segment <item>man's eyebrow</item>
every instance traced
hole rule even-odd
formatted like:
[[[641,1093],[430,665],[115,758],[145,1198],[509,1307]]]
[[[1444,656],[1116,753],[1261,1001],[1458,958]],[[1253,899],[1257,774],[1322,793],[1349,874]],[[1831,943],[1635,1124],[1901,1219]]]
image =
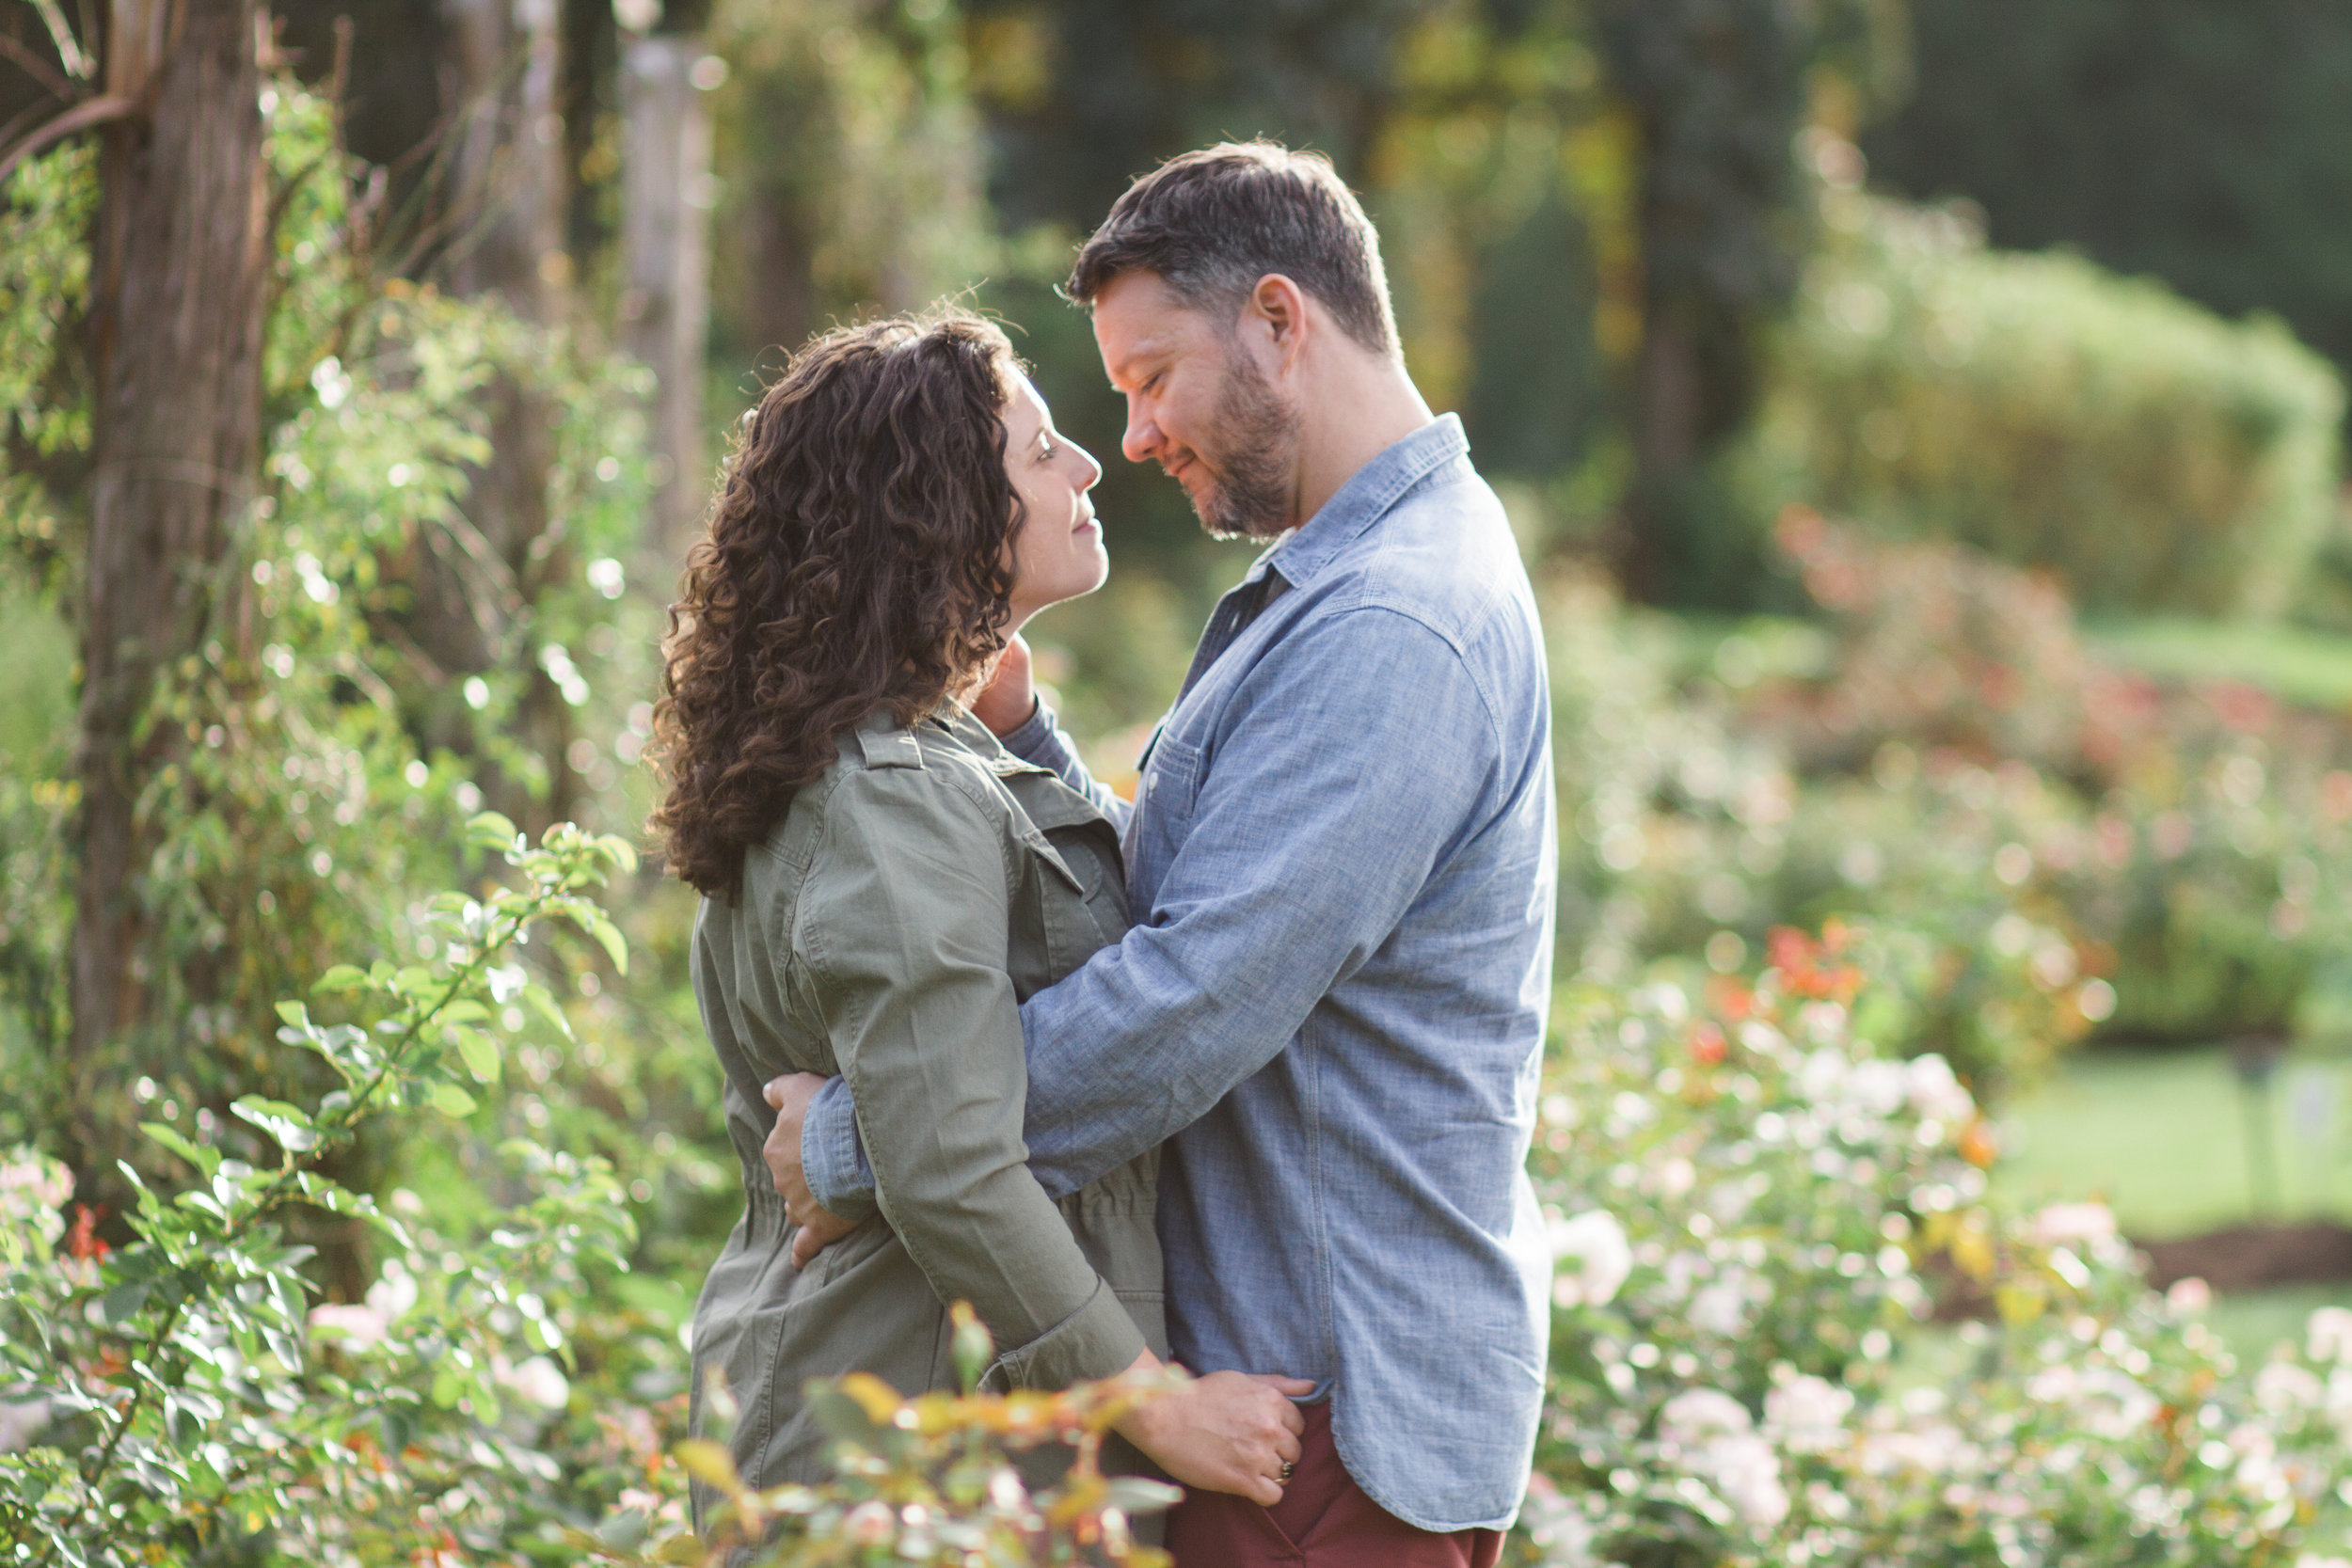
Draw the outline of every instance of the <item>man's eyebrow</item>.
[[[1139,363],[1147,363],[1165,356],[1169,351],[1169,342],[1166,336],[1162,335],[1144,340],[1136,344],[1109,370],[1110,378],[1115,386],[1123,380],[1131,378]]]

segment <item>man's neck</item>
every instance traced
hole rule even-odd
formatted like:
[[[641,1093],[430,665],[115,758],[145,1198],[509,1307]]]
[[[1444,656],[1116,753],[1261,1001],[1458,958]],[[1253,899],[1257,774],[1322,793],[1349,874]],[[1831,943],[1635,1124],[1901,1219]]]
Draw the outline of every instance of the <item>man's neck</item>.
[[[1298,478],[1292,526],[1301,525],[1312,518],[1362,467],[1395,442],[1432,422],[1432,413],[1399,360],[1367,354],[1349,354],[1338,358],[1306,389],[1300,436]]]

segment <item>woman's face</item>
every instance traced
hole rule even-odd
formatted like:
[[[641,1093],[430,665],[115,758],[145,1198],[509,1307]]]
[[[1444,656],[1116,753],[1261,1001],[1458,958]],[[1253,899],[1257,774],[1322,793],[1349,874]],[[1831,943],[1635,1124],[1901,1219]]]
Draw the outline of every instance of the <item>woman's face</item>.
[[[1012,579],[1011,605],[1014,629],[1045,607],[1095,591],[1105,579],[1109,563],[1089,493],[1102,476],[1102,468],[1086,451],[1056,433],[1046,404],[1025,376],[1017,376],[1005,411],[1008,472],[1025,515],[1009,544]]]

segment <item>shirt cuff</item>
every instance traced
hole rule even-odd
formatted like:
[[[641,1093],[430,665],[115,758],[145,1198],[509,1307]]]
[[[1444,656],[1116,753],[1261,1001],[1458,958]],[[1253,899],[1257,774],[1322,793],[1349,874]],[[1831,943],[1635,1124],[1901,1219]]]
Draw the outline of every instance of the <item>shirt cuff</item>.
[[[1023,760],[1051,768],[1060,752],[1066,750],[1066,742],[1061,741],[1052,710],[1039,698],[1034,701],[1032,712],[1028,719],[1012,732],[998,737],[1000,743],[1006,750]]]
[[[803,1124],[801,1140],[803,1176],[818,1204],[843,1220],[860,1224],[878,1212],[873,1174],[860,1141],[851,1095],[844,1079],[836,1076],[828,1080],[809,1103]]]
[[[1004,1394],[1017,1388],[1057,1390],[1084,1382],[1115,1376],[1128,1369],[1147,1348],[1142,1333],[1108,1284],[1098,1279],[1093,1295],[1076,1312],[1025,1345],[1002,1353],[981,1377],[982,1391]]]

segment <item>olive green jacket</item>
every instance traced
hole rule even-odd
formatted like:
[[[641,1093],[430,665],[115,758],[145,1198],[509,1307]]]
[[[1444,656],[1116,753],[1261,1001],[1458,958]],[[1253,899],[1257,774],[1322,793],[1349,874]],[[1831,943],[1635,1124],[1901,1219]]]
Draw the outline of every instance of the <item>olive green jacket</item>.
[[[1157,1154],[1142,1157],[1056,1204],[1029,1174],[1022,1131],[1026,1080],[1019,1004],[1120,938],[1128,926],[1117,832],[1093,805],[1046,770],[1014,758],[961,708],[905,728],[879,713],[840,741],[837,764],[798,795],[767,841],[747,853],[739,896],[703,900],[691,946],[693,983],[707,1030],[726,1071],[725,1106],[748,1207],[704,1286],[692,1323],[696,1431],[705,1428],[703,1388],[712,1368],[722,1373],[739,1413],[730,1439],[739,1472],[756,1486],[822,1480],[824,1437],[803,1409],[803,1381],[865,1370],[907,1394],[954,1386],[946,1301],[968,1299],[994,1335],[999,1354],[983,1386],[1054,1388],[1122,1371],[1146,1346],[1167,1355],[1154,1206]],[[881,1212],[796,1272],[789,1259],[792,1232],[761,1151],[773,1119],[761,1085],[789,1070],[844,1076],[854,1098],[858,1131],[874,1169]]]

